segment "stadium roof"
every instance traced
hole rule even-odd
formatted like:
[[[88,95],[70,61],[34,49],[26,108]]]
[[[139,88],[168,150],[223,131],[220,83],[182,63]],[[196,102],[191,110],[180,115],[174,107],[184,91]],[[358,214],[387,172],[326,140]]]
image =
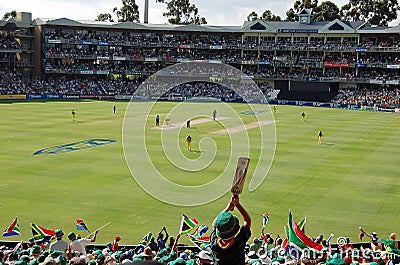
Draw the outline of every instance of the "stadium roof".
[[[35,25],[46,25],[59,26],[82,27],[89,27],[117,29],[147,30],[179,31],[185,32],[189,31],[196,32],[239,32],[241,28],[240,26],[223,26],[201,25],[195,25],[191,24],[187,25],[157,24],[149,24],[129,22],[109,22],[95,21],[77,20],[73,20],[66,18],[54,19],[40,18],[36,18],[33,23]]]
[[[32,25],[28,23],[16,20],[13,18],[11,18],[7,20],[0,20],[0,30],[6,30],[4,31],[11,30],[15,30],[21,28],[27,28],[32,27]]]
[[[369,23],[364,21],[360,21],[350,22],[337,19],[333,21],[304,23],[283,21],[265,21],[261,20],[249,21],[245,21],[242,26],[226,26],[202,25],[196,25],[192,24],[186,25],[158,24],[149,24],[129,22],[110,22],[79,20],[73,20],[66,18],[52,19],[38,18],[33,21],[33,25],[49,25],[58,26],[81,27],[89,27],[107,29],[121,29],[159,31],[163,31],[202,32],[215,32],[222,33],[226,32],[235,33],[259,32],[270,33],[282,32],[291,33],[364,33],[388,33],[399,32],[399,25],[395,27],[371,27]],[[0,28],[2,25],[3,21],[0,21]]]

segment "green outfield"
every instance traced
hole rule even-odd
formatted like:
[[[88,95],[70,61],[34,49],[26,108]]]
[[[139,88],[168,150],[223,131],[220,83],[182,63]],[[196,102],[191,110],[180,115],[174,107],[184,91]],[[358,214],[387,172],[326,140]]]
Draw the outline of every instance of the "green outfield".
[[[229,193],[218,199],[203,205],[190,207],[176,206],[157,200],[142,189],[132,176],[125,160],[122,135],[125,110],[129,102],[78,101],[28,102],[0,102],[2,116],[0,123],[0,169],[1,174],[0,193],[0,229],[6,229],[14,217],[18,216],[23,240],[27,240],[32,235],[28,224],[32,223],[52,229],[61,228],[66,232],[76,231],[75,219],[83,219],[90,230],[94,229],[111,220],[111,224],[98,234],[98,243],[110,242],[117,233],[122,237],[121,244],[137,244],[148,231],[156,233],[165,225],[172,236],[177,234],[182,213],[198,219],[199,223],[208,225],[229,200]],[[360,224],[369,232],[376,231],[380,237],[388,237],[390,232],[399,232],[397,223],[398,213],[397,201],[400,197],[400,175],[398,170],[400,163],[400,116],[396,114],[334,109],[285,106],[277,106],[277,111],[274,115],[276,127],[276,150],[270,172],[256,191],[250,192],[246,189],[241,196],[242,203],[249,211],[253,219],[252,236],[258,236],[261,228],[262,214],[267,211],[271,216],[266,230],[283,236],[290,208],[296,220],[307,217],[306,235],[312,236],[335,234],[334,241],[340,236],[348,236],[353,241],[358,241],[359,228]],[[194,107],[204,111],[205,117],[197,117],[192,120],[192,128],[157,129],[154,125],[155,114],[161,114],[162,123],[176,103],[161,102],[156,105],[149,116],[146,125],[146,147],[155,167],[171,182],[187,186],[203,185],[213,180],[224,168],[231,149],[230,138],[217,132],[225,128],[219,123],[205,120],[220,103],[193,103]],[[201,138],[211,137],[216,146],[214,161],[201,172],[190,172],[171,165],[164,153],[161,133],[165,133],[168,141],[176,141],[183,156],[193,160],[209,153],[207,149],[198,145]],[[248,128],[249,143],[235,141],[234,145],[250,145],[251,159],[246,187],[257,163],[268,163],[268,161],[257,161],[260,131],[256,128]],[[230,104],[232,108],[247,125],[255,122],[255,116],[243,114],[250,110],[246,104]],[[90,148],[86,148],[90,139],[118,140]],[[59,152],[57,148],[47,149],[56,153],[46,154],[46,148],[71,144],[78,143],[69,147],[71,152]],[[184,138],[189,133],[194,137],[192,152],[187,152]],[[218,117],[227,127],[235,127],[223,112],[218,110]],[[317,145],[317,133],[321,129],[324,135],[322,145]],[[144,126],[133,117],[129,126]],[[139,156],[133,163],[140,168],[143,158]],[[72,122],[71,109],[76,110],[76,121]],[[269,112],[255,115],[262,117],[272,116]],[[301,111],[306,113],[305,121],[301,122]],[[172,117],[170,123],[175,124],[180,118]],[[115,116],[112,110],[114,103],[118,106]],[[265,105],[256,107],[263,110],[269,108]],[[6,240],[19,240],[19,237],[10,237]],[[129,136],[131,140],[136,138],[134,134]],[[236,168],[231,168],[232,177]],[[184,236],[182,242],[189,243]],[[188,192],[187,201],[192,196]]]

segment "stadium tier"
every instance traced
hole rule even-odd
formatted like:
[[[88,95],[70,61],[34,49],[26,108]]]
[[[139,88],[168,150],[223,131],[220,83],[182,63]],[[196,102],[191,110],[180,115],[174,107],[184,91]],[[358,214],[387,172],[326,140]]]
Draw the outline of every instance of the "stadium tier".
[[[0,22],[0,68],[3,77],[0,81],[0,94],[46,94],[51,93],[97,95],[131,95],[141,83],[145,79],[168,66],[184,62],[206,62],[212,64],[228,64],[240,70],[245,75],[232,77],[254,80],[266,94],[275,89],[281,92],[273,93],[278,100],[299,100],[325,102],[353,103],[357,104],[362,101],[370,102],[367,104],[398,107],[398,99],[374,100],[361,100],[365,90],[372,91],[373,98],[398,94],[399,82],[400,26],[388,27],[375,27],[364,21],[351,22],[339,20],[320,22],[313,21],[313,11],[304,8],[299,14],[299,22],[248,20],[241,26],[144,24],[129,22],[76,21],[65,18],[57,19],[47,19],[39,18],[32,20],[30,13],[19,13],[15,19]],[[217,78],[233,78],[227,73],[218,73]],[[184,76],[197,74],[183,72]],[[355,94],[359,95],[355,99],[350,98]]]

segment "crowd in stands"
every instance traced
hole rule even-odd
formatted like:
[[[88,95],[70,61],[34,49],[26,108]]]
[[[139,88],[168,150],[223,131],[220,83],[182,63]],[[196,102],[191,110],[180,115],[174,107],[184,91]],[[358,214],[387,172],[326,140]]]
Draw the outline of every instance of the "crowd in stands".
[[[369,80],[388,81],[392,81],[396,82],[400,81],[400,75],[397,68],[399,64],[399,58],[390,55],[356,59],[350,56],[332,54],[328,57],[323,58],[316,55],[308,56],[304,54],[297,54],[291,57],[284,54],[273,56],[263,53],[258,56],[254,53],[246,52],[241,57],[239,53],[231,52],[225,57],[216,52],[215,53],[201,52],[189,52],[189,50],[183,50],[179,52],[173,51],[167,51],[162,55],[165,62],[188,61],[196,60],[205,61],[215,61],[220,62],[224,61],[234,64],[240,62],[244,63],[242,69],[244,73],[252,77],[265,78],[306,79],[311,77],[316,78],[321,78],[332,77],[336,79],[331,81],[360,81],[368,83]],[[49,48],[46,53],[54,58],[71,58],[71,60],[46,60],[45,67],[46,73],[79,73],[83,70],[98,71],[108,71],[111,73],[120,73],[124,71],[127,73],[141,73],[145,75],[150,75],[164,68],[159,58],[161,56],[152,50],[147,50],[141,51],[137,49],[129,49],[128,54],[120,54],[120,51],[114,51],[110,54],[108,50],[98,50],[93,53],[83,50],[58,50],[54,48]],[[110,56],[121,56],[124,58],[130,59],[122,62],[117,60],[109,61]],[[108,60],[105,62],[94,60],[84,60],[89,58],[93,59]],[[363,66],[356,68],[347,66],[357,64]],[[147,64],[139,63],[139,61],[149,61]],[[345,67],[337,67],[337,65],[345,65]],[[384,68],[376,68],[377,64]],[[392,63],[394,68],[389,68]],[[325,65],[325,69],[321,68]]]
[[[0,94],[50,94],[73,95],[133,95],[142,83],[142,78],[109,78],[107,75],[102,78],[94,76],[65,76],[58,78],[50,78],[46,80],[23,80],[22,75],[12,71],[0,71],[0,75],[4,78],[0,78]],[[250,86],[254,86],[252,83],[239,85],[231,81],[229,89],[221,85],[208,82],[185,83],[174,87],[172,83],[164,82],[150,81],[143,86],[143,91],[153,91],[149,94],[154,97],[195,97],[203,96],[204,97],[223,97],[233,99],[237,99],[253,91]],[[259,86],[265,92],[268,87],[266,82]],[[162,92],[166,87],[172,89],[166,93]],[[240,91],[242,95],[238,95],[235,91]],[[186,71],[182,68],[182,73]]]
[[[400,107],[400,93],[399,89],[391,89],[387,87],[383,87],[379,89],[372,89],[364,87],[360,87],[356,88],[352,87],[354,88],[341,89],[333,100],[334,103],[344,104],[348,104],[362,106],[369,106],[392,107]]]
[[[46,229],[36,234],[26,243],[22,241],[12,246],[0,246],[0,264],[5,265],[119,265],[147,264],[184,265],[201,265],[205,264],[224,265],[357,265],[394,265],[400,263],[400,252],[395,233],[391,233],[387,238],[379,238],[376,232],[368,233],[360,225],[360,241],[365,236],[371,240],[365,243],[351,243],[349,238],[338,237],[336,245],[330,242],[334,235],[325,238],[322,234],[313,238],[306,235],[304,227],[305,219],[296,224],[290,211],[284,239],[277,235],[274,239],[271,233],[264,233],[269,220],[269,214],[263,214],[263,223],[260,233],[255,233],[254,239],[249,243],[252,234],[255,230],[251,217],[241,202],[238,195],[233,195],[225,208],[218,213],[212,224],[210,233],[207,237],[208,226],[200,225],[184,215],[177,237],[170,237],[166,227],[162,228],[155,238],[150,231],[145,235],[137,245],[121,245],[122,238],[118,235],[105,245],[94,245],[97,235],[104,225],[84,238],[74,232],[67,233],[69,242],[64,240],[64,232],[60,229],[52,230]],[[3,234],[7,237],[21,235],[16,218]],[[180,237],[185,234],[189,237],[194,246],[189,246],[179,243]],[[87,231],[86,225],[80,219],[76,229],[83,228]],[[36,229],[44,229],[35,225]],[[236,210],[239,214],[235,215]]]
[[[173,49],[162,49],[164,50],[132,47],[122,49],[118,47],[109,48],[101,46],[91,49],[84,45],[73,48],[69,47],[62,48],[57,45],[49,45],[46,49],[46,58],[97,59],[118,59],[114,57],[122,57],[126,60],[142,61],[146,61],[146,58],[152,58],[157,61],[161,61],[168,56],[172,56],[173,59],[169,59],[170,61],[179,59],[194,60],[216,60],[220,62],[251,64],[263,64],[267,63],[273,66],[279,66],[281,61],[285,61],[286,66],[295,67],[305,66],[310,67],[323,67],[326,63],[345,64],[349,67],[351,66],[376,67],[386,68],[387,65],[399,65],[399,58],[396,54],[386,53],[364,53],[357,55],[353,53],[336,53],[332,52],[325,54],[317,52],[310,54],[306,52],[283,52],[281,51],[275,54],[274,52],[245,50],[241,56],[238,50],[213,50]]]
[[[24,80],[21,75],[15,71],[5,70],[0,72],[0,94],[51,94],[74,95],[133,95],[142,83],[144,79],[140,77],[134,78],[126,78],[126,74],[134,74],[140,72],[140,65],[132,65],[129,70],[122,67],[118,68],[112,68],[117,65],[110,64],[107,68],[99,68],[98,65],[83,64],[79,66],[72,64],[70,65],[56,66],[62,68],[66,72],[80,71],[89,69],[104,70],[111,70],[115,73],[124,74],[116,78],[111,78],[106,75],[101,76],[87,75],[68,75],[58,78],[50,77],[45,80]],[[245,91],[254,91],[249,87],[232,83],[229,89],[217,84],[206,82],[188,83],[176,86],[167,93],[162,92],[165,87],[169,87],[170,84],[161,82],[147,82],[146,89],[153,91],[159,91],[159,93],[152,93],[152,96],[176,98],[205,97],[222,97],[230,99],[238,99],[246,95]],[[398,88],[386,86],[367,87],[362,86],[339,90],[332,102],[340,104],[352,104],[360,106],[400,107],[399,99],[400,93]],[[260,74],[267,78],[271,77],[294,78],[306,77],[302,71],[273,71],[272,68],[265,68]],[[175,67],[171,75],[178,74],[189,74],[189,70],[184,68]],[[258,86],[265,95],[270,88],[268,82],[258,84]],[[325,77],[337,77],[338,71],[325,72]],[[344,73],[346,78],[350,79],[354,78],[353,73],[350,71]],[[195,71],[197,75],[201,76],[202,72],[208,70],[199,68],[191,71]],[[252,70],[250,67],[243,70],[244,73],[250,75]],[[241,95],[234,92],[241,91]],[[309,76],[315,76],[312,72]],[[314,74],[318,77],[318,72]],[[226,73],[228,77],[230,73]]]
[[[55,236],[49,241],[37,241],[31,237],[28,242],[22,242],[12,246],[0,245],[0,264],[5,265],[117,265],[150,264],[181,265],[202,265],[206,264],[225,265],[235,264],[246,265],[346,265],[394,265],[400,263],[400,253],[395,233],[391,233],[387,238],[379,238],[376,232],[368,233],[360,226],[360,240],[365,236],[369,239],[364,243],[353,243],[347,238],[338,238],[338,243],[331,243],[332,235],[327,238],[322,235],[309,238],[308,247],[300,246],[296,248],[288,246],[286,239],[279,236],[273,237],[271,233],[264,233],[265,225],[261,228],[261,233],[256,235],[234,254],[229,254],[230,257],[236,257],[236,262],[231,261],[228,263],[221,258],[218,263],[218,255],[213,237],[224,239],[223,231],[228,223],[224,218],[228,220],[239,220],[236,216],[228,212],[222,211],[215,219],[210,238],[203,243],[197,243],[191,246],[179,243],[181,232],[175,238],[168,234],[166,227],[162,227],[161,231],[154,237],[149,231],[137,245],[122,245],[123,237],[117,235],[106,244],[95,244],[98,230],[84,238],[74,232],[70,232],[65,236],[64,232],[60,229],[55,230]],[[235,235],[235,239],[239,240],[240,235],[251,220],[246,211],[242,208],[244,218],[242,226],[236,226],[241,231]],[[246,236],[251,238],[251,232]],[[68,236],[68,241],[63,239]],[[303,236],[300,240],[306,240]]]
[[[51,43],[57,43],[56,40],[64,42],[68,44],[88,44],[109,45],[153,47],[164,47],[210,49],[222,49],[222,48],[251,50],[255,49],[278,50],[305,51],[348,51],[365,50],[398,51],[400,47],[397,39],[383,40],[378,43],[367,40],[362,40],[359,44],[356,39],[351,39],[331,38],[325,41],[322,37],[314,37],[309,40],[305,37],[298,37],[293,40],[289,37],[278,37],[276,41],[273,37],[260,38],[251,36],[245,36],[242,41],[242,36],[232,36],[184,34],[168,33],[163,34],[157,33],[135,33],[117,32],[109,33],[101,31],[97,32],[78,31],[77,32],[65,30],[60,32],[47,31],[45,35],[47,40]]]
[[[20,45],[14,37],[15,36],[9,35],[0,34],[0,50],[18,50],[21,48]]]
[[[381,83],[398,84],[400,77],[398,69],[400,62],[398,54],[391,51],[399,51],[400,45],[397,38],[388,38],[380,40],[366,38],[360,41],[356,38],[330,37],[326,39],[322,37],[263,37],[232,35],[206,35],[170,33],[154,33],[90,31],[85,30],[77,31],[64,29],[56,31],[48,30],[45,34],[46,39],[44,72],[48,74],[92,74],[96,75],[117,74],[138,74],[142,76],[150,76],[171,63],[193,61],[219,62],[231,64],[253,78],[289,79],[294,80],[324,79],[330,78],[324,81],[344,82]],[[2,34],[0,38],[0,49],[20,49],[18,43],[13,36]]]
[[[110,79],[94,77],[62,77],[58,79],[50,78],[47,80],[23,80],[22,75],[15,72],[10,72],[0,71],[3,78],[0,79],[0,94],[58,94],[81,95],[132,95],[140,84],[138,79],[131,80],[118,78],[116,79]]]

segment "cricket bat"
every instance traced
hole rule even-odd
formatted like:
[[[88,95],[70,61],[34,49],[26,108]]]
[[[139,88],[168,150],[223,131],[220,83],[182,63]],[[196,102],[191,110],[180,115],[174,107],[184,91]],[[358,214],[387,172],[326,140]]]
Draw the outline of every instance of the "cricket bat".
[[[238,195],[241,194],[244,186],[245,180],[250,159],[245,157],[239,157],[236,170],[235,173],[234,179],[232,185],[231,191],[234,195]]]

